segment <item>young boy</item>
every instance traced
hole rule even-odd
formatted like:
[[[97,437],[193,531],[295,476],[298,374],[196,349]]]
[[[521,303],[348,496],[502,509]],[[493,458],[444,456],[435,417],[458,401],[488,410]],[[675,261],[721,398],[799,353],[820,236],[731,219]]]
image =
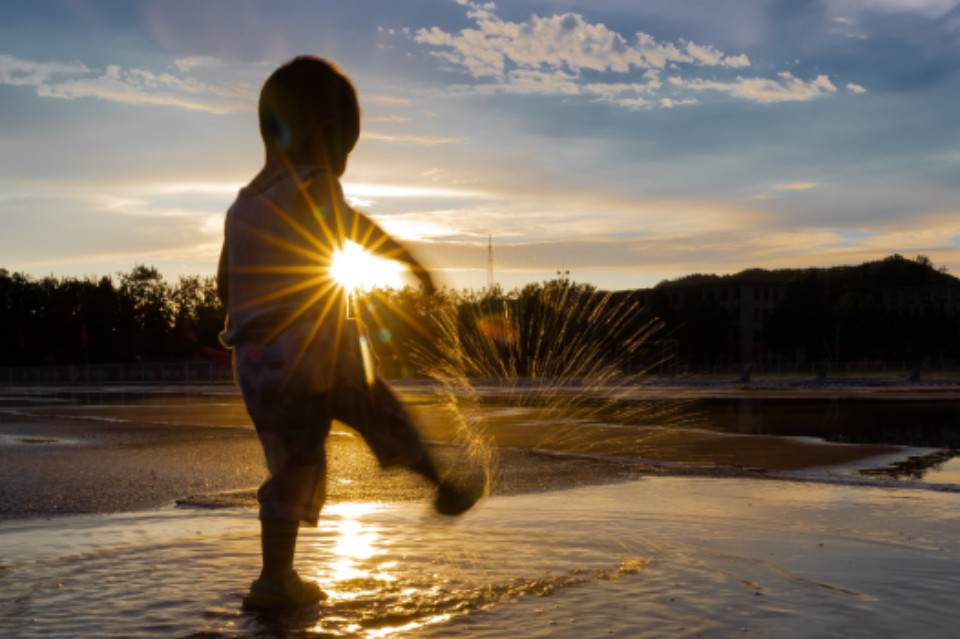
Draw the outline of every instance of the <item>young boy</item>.
[[[292,566],[299,524],[316,525],[325,496],[326,461],[324,443],[334,418],[360,432],[383,467],[405,465],[438,486],[436,509],[442,514],[457,515],[472,506],[476,497],[441,481],[404,408],[386,384],[366,369],[359,344],[364,328],[346,317],[346,296],[329,274],[333,253],[351,238],[375,254],[405,262],[429,295],[434,289],[430,275],[411,254],[374,223],[345,203],[339,181],[359,134],[360,108],[351,81],[327,60],[301,55],[278,68],[262,87],[258,112],[267,157],[263,169],[240,193],[228,212],[218,274],[218,292],[229,314],[221,340],[234,351],[235,374],[264,451],[270,476],[258,491],[261,526],[262,571],[243,601],[245,608],[272,608],[320,602],[325,596],[316,584],[301,580]]]

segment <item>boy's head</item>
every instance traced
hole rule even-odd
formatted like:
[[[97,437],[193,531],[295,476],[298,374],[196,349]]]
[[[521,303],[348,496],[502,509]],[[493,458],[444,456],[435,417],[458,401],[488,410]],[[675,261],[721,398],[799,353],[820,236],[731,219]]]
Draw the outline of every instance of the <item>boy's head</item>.
[[[261,90],[258,112],[261,132],[269,159],[287,158],[295,164],[324,164],[339,177],[344,172],[348,155],[358,141],[360,128],[360,110],[356,92],[350,80],[331,62],[314,56],[298,56],[278,68],[267,80]]]

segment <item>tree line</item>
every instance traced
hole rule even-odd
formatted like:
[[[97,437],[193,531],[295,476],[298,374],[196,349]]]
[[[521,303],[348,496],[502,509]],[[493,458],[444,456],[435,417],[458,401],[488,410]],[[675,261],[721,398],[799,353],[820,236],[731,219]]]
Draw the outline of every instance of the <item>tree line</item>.
[[[21,366],[183,360],[207,356],[216,356],[219,349],[217,335],[223,328],[224,310],[216,294],[214,277],[181,276],[175,284],[167,283],[156,268],[138,265],[129,272],[119,274],[116,281],[110,277],[80,279],[47,277],[37,279],[0,268],[0,366]]]
[[[424,370],[455,366],[460,374],[487,377],[563,377],[619,371],[629,366],[640,366],[649,320],[633,302],[566,280],[533,284],[506,293],[498,287],[479,291],[443,289],[429,298],[419,288],[377,289],[356,297],[351,305],[370,332],[370,341],[388,377],[422,376]],[[229,363],[229,355],[217,338],[224,325],[225,311],[217,295],[214,277],[180,276],[176,283],[167,283],[156,268],[139,265],[115,278],[34,278],[0,268],[0,366],[23,366],[178,361],[208,358],[223,364]]]
[[[783,295],[764,322],[761,336],[766,358],[793,361],[942,358],[960,359],[960,314],[930,303],[918,312],[891,311],[884,306],[883,291],[892,287],[960,287],[960,281],[923,259],[890,258],[849,267],[768,271],[753,269],[730,277],[699,274],[661,283],[651,291],[605,292],[564,278],[506,291],[497,286],[478,290],[443,290],[430,298],[413,288],[373,290],[354,300],[353,307],[370,331],[370,341],[388,377],[417,376],[430,366],[453,366],[468,376],[520,378],[594,376],[641,370],[669,362],[696,364],[737,364],[736,342],[741,323],[737,313],[710,296],[687,295],[682,305],[669,304],[669,292],[676,287],[708,288],[722,282],[732,287],[743,280],[784,282]],[[217,340],[226,318],[212,277],[181,275],[175,283],[166,282],[156,268],[140,265],[114,278],[34,278],[0,268],[0,367],[210,359],[226,365],[230,357]]]

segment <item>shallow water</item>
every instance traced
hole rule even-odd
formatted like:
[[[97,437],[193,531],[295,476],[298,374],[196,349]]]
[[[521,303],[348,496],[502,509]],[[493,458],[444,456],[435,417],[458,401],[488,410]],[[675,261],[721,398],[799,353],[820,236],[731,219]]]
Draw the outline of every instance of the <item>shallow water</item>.
[[[341,504],[325,510],[320,527],[303,531],[297,555],[304,576],[318,580],[331,597],[324,605],[292,615],[243,614],[239,603],[258,562],[258,528],[253,511],[163,511],[0,522],[0,636],[167,637],[174,636],[543,637],[728,637],[735,633],[769,637],[876,636],[940,637],[957,624],[956,594],[960,588],[960,497],[958,493],[743,479],[647,478],[627,483],[540,494],[493,498],[456,521],[431,516],[424,505]]]

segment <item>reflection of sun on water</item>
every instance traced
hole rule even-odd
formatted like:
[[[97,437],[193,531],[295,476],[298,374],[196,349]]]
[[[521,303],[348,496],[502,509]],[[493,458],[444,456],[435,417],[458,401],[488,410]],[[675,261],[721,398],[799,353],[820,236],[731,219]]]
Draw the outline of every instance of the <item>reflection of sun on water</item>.
[[[370,567],[363,564],[378,553],[376,546],[380,536],[377,531],[368,527],[365,530],[358,517],[372,510],[375,505],[369,504],[357,504],[343,503],[330,508],[340,518],[336,525],[336,536],[329,567],[330,573],[329,580],[332,587],[339,591],[337,595],[346,594],[335,584],[370,577]]]
[[[329,597],[326,604],[325,619],[312,630],[321,633],[331,630],[326,624],[332,621],[343,624],[340,628],[348,635],[374,639],[402,636],[417,629],[451,619],[455,615],[435,608],[441,589],[437,583],[428,588],[404,573],[395,551],[391,551],[391,540],[384,536],[380,527],[365,520],[365,516],[381,507],[375,503],[342,503],[329,506],[325,517],[329,522],[333,533],[328,556],[325,552],[312,571],[301,573],[319,583]],[[393,618],[394,623],[379,623],[375,620],[386,617]],[[341,636],[336,633],[326,636]]]
[[[349,291],[360,290],[367,290],[377,287],[385,287],[398,288],[402,286],[401,273],[406,269],[403,265],[395,261],[381,258],[374,256],[357,243],[347,240],[342,249],[335,252],[330,272],[333,279],[342,286]]]

